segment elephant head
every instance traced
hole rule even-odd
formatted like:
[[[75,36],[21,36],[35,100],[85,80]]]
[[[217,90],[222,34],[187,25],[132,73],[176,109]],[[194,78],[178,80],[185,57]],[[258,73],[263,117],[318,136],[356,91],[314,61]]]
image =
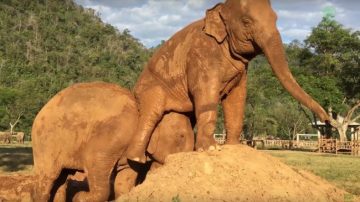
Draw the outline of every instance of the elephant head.
[[[275,75],[286,90],[297,100],[314,112],[323,121],[328,121],[330,118],[323,108],[304,91],[295,80],[289,69],[288,64],[283,46],[282,40],[276,25],[277,16],[271,7],[270,0],[228,0],[224,3],[219,3],[213,8],[207,11],[205,21],[205,32],[216,39],[219,44],[228,42],[230,54],[237,59],[247,62],[260,53],[264,53],[270,64]]]

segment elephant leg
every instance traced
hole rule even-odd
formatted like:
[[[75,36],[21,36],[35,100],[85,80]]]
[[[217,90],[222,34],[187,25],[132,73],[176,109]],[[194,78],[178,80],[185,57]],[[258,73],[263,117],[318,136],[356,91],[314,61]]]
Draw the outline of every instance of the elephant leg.
[[[111,173],[113,166],[113,164],[109,162],[99,161],[95,161],[93,162],[97,165],[90,165],[92,166],[85,170],[87,170],[87,179],[89,188],[89,192],[78,192],[73,199],[73,201],[85,202],[90,201],[107,201],[110,195],[110,181]]]
[[[213,136],[215,129],[216,125],[217,113],[217,107],[219,99],[218,92],[213,90],[209,87],[207,92],[200,93],[194,96],[195,100],[195,110],[197,122],[197,131],[195,148],[199,151],[204,150],[210,150],[214,149],[217,144]]]
[[[136,162],[145,163],[146,159],[145,152],[149,142],[152,133],[156,125],[161,119],[165,111],[165,103],[166,103],[164,91],[159,87],[143,93],[140,98],[140,115],[138,125],[135,133],[131,141],[127,150],[127,157],[128,159]]]
[[[59,202],[66,201],[66,193],[68,185],[68,181],[67,181],[62,185],[60,186],[56,193],[54,197],[54,201],[53,199],[54,202]]]
[[[130,168],[126,168],[117,173],[115,180],[114,186],[115,194],[115,198],[117,198],[122,195],[127,193],[135,186],[138,173],[134,170],[129,167]]]
[[[62,168],[54,169],[45,169],[39,172],[41,173],[35,175],[38,177],[34,178],[38,180],[35,187],[35,201],[49,201],[51,196],[52,189],[54,186],[55,182],[59,176],[61,172]]]
[[[246,86],[247,76],[244,72],[241,79],[236,87],[232,89],[230,93],[223,99],[222,104],[224,112],[224,116],[226,132],[226,144],[236,144],[240,143],[239,141],[241,134],[243,130],[243,125],[245,108],[246,98]]]

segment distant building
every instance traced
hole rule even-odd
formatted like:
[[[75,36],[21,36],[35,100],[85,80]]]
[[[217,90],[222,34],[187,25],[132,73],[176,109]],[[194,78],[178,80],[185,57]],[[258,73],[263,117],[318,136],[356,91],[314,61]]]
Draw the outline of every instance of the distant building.
[[[353,122],[348,125],[348,129],[350,130],[351,134],[351,140],[360,140],[360,123],[354,122]],[[320,121],[315,122],[317,123],[314,122],[311,124],[317,126],[319,128],[318,133],[318,137],[320,140],[321,134],[321,132],[319,131],[324,131],[326,124]],[[344,119],[345,118],[339,115],[337,117],[337,121],[341,123],[342,123]]]

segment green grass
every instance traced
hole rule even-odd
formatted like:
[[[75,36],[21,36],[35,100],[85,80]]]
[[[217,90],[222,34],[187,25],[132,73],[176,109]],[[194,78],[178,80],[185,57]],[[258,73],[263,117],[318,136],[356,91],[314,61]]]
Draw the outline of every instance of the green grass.
[[[345,190],[352,194],[359,196],[360,194],[360,157],[356,157],[348,155],[321,154],[317,153],[305,152],[281,151],[273,151],[267,150],[263,152],[265,152],[281,159],[285,163],[295,168],[309,171],[331,182],[336,185],[336,186]]]
[[[33,166],[32,148],[30,143],[26,143],[24,144],[0,144],[0,173],[9,172],[20,171],[24,171],[26,172],[31,170]]]

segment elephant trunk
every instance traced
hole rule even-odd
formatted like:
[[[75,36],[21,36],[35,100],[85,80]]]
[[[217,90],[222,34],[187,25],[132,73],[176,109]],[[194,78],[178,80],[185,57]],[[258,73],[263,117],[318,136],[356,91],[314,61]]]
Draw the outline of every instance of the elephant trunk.
[[[266,37],[262,36],[261,41],[257,41],[257,43],[260,47],[267,58],[271,66],[273,71],[280,82],[285,89],[297,100],[302,104],[314,112],[319,117],[321,121],[325,122],[330,120],[330,118],[324,109],[314,100],[302,89],[294,78],[289,68],[282,42],[279,32],[276,30],[271,34]]]

